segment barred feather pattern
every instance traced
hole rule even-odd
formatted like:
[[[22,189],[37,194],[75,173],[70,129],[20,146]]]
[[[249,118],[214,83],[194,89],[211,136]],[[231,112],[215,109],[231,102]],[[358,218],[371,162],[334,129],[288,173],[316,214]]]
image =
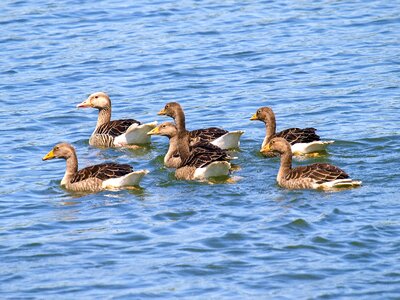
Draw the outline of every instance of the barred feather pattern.
[[[333,181],[339,179],[346,179],[350,177],[346,172],[339,168],[335,166],[329,164],[323,163],[316,163],[310,165],[297,167],[292,169],[285,177],[286,181],[298,180],[307,179],[312,179],[313,182],[320,184],[327,182]]]
[[[108,163],[100,164],[84,168],[76,172],[72,178],[70,183],[75,183],[92,178],[96,178],[102,180],[106,180],[112,178],[116,178],[121,177],[132,172],[133,168],[127,164]]]
[[[285,130],[284,130],[277,133],[272,136],[269,140],[270,140],[275,137],[280,137],[284,138],[292,145],[298,143],[309,143],[315,141],[319,141],[320,137],[316,134],[316,129],[314,128],[306,128],[302,129],[298,128],[290,128]]]
[[[191,152],[187,159],[182,162],[180,167],[187,166],[192,166],[196,168],[201,168],[206,166],[215,161],[226,161],[230,159],[227,151],[220,148],[208,142],[205,142],[201,140],[195,144],[191,148]]]
[[[135,123],[139,125],[142,124],[138,121],[133,119],[125,119],[123,120],[116,120],[105,123],[101,125],[95,130],[94,134],[106,134],[115,137],[125,133],[130,126]]]
[[[228,133],[228,131],[220,128],[215,127],[211,127],[209,128],[193,130],[189,132],[190,138],[193,139],[199,138],[202,141],[206,141],[210,142]]]

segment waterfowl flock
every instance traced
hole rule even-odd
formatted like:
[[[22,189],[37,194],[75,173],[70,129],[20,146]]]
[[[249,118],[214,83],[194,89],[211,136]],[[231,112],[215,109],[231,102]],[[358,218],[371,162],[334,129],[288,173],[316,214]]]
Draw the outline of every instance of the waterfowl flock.
[[[85,101],[77,105],[78,108],[98,108],[98,118],[96,126],[88,141],[90,145],[103,148],[116,147],[139,147],[150,143],[151,136],[166,136],[169,140],[169,147],[164,159],[164,165],[168,168],[175,168],[175,179],[186,180],[208,180],[215,177],[229,176],[232,166],[230,162],[233,158],[227,150],[240,148],[240,137],[245,132],[241,130],[231,131],[215,127],[187,131],[186,127],[185,114],[180,104],[176,102],[169,102],[157,114],[171,117],[175,122],[165,122],[157,126],[157,122],[143,124],[134,119],[123,119],[111,121],[111,101],[108,95],[103,92],[92,93]],[[314,128],[290,128],[276,133],[276,121],[274,111],[269,107],[262,107],[249,119],[265,122],[266,135],[262,143],[260,152],[267,157],[280,156],[280,165],[277,177],[278,186],[289,189],[326,189],[350,188],[360,186],[361,181],[351,179],[347,173],[338,167],[325,163],[316,163],[309,165],[292,168],[292,157],[300,155],[306,156],[314,153],[325,152],[327,147],[334,141],[321,141]],[[66,159],[66,169],[65,174],[60,183],[63,188],[73,192],[96,192],[108,189],[132,188],[139,185],[141,180],[150,171],[146,170],[134,171],[130,164],[106,163],[91,166],[78,170],[78,160],[74,147],[67,143],[61,143],[54,146],[52,150],[44,156],[42,160],[50,160],[56,158]]]

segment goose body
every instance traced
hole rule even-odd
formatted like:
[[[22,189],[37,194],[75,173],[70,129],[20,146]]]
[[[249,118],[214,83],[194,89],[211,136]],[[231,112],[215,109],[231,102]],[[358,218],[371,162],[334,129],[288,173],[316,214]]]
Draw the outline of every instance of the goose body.
[[[176,179],[193,180],[206,180],[211,177],[226,176],[229,174],[230,164],[228,161],[229,157],[226,151],[210,143],[197,139],[192,141],[192,143],[189,142],[190,138],[187,132],[180,138],[178,134],[178,128],[172,123],[166,122],[158,126],[148,133],[150,135],[159,135],[166,136],[170,139],[170,143],[168,151],[164,159],[164,164],[168,167],[172,167],[176,168],[175,175]],[[187,151],[181,149],[187,147]]]
[[[290,144],[283,138],[275,137],[270,140],[262,150],[268,152],[272,152],[280,154],[281,158],[280,166],[277,177],[278,184],[282,187],[290,189],[324,189],[347,188],[360,186],[363,182],[351,179],[347,173],[338,167],[324,163],[316,163],[309,165],[292,168],[292,153]]]
[[[262,150],[272,138],[276,137],[280,137],[286,139],[291,146],[292,153],[295,155],[303,155],[311,153],[320,152],[326,151],[327,146],[333,143],[333,141],[321,141],[319,136],[316,133],[316,128],[290,128],[276,133],[276,120],[275,115],[271,108],[267,107],[260,107],[257,111],[249,120],[259,120],[265,123],[266,129],[266,135],[261,146],[260,152],[267,156],[275,156],[270,152],[266,152]]]
[[[97,124],[89,140],[89,145],[100,147],[121,147],[131,145],[137,145],[150,143],[150,138],[147,134],[147,132],[154,128],[158,124],[155,122],[143,124],[134,119],[124,119],[111,121],[111,101],[108,95],[102,92],[92,93],[84,102],[77,105],[78,108],[86,108],[88,107],[97,108],[99,112]]]
[[[114,189],[127,188],[131,186],[138,186],[143,176],[149,172],[147,170],[133,171],[133,168],[129,164],[106,163],[90,166],[82,169],[78,171],[78,162],[75,150],[70,144],[64,143],[59,143],[50,152],[43,157],[43,160],[50,160],[56,158],[61,158],[66,160],[66,172],[60,184],[61,186],[70,191],[77,192],[96,192],[108,189]]]
[[[245,132],[240,130],[234,131],[228,131],[220,128],[214,127],[200,129],[189,131],[187,132],[192,140],[198,138],[203,141],[211,143],[216,146],[222,149],[230,149],[239,148],[240,144],[240,137]],[[166,115],[172,117],[175,121],[178,127],[183,123],[185,126],[185,116],[182,108],[178,102],[172,102],[168,103],[164,109],[160,110],[159,115]]]

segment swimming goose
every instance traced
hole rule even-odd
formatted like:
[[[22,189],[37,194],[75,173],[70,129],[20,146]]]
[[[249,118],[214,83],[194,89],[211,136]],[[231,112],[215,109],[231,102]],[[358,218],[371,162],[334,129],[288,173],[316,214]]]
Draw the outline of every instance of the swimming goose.
[[[154,135],[165,136],[169,138],[169,147],[167,152],[164,158],[164,165],[169,168],[178,168],[181,163],[181,159],[179,155],[178,148],[178,141],[177,130],[176,125],[170,122],[165,122],[154,128],[154,129],[147,133],[149,135]],[[204,141],[199,138],[195,138],[190,140],[190,144],[189,145],[191,149],[194,147],[200,147],[203,152],[206,152],[210,150],[217,150],[219,154],[220,148],[214,145]],[[227,157],[228,159],[232,159],[228,154]],[[200,148],[195,151],[200,152]]]
[[[211,177],[224,176],[229,175],[230,164],[227,160],[230,158],[226,151],[210,143],[202,141],[194,141],[190,142],[188,136],[187,132],[180,135],[176,127],[173,123],[167,122],[158,126],[148,133],[150,135],[160,135],[167,136],[170,140],[170,144],[168,152],[164,159],[164,162],[167,167],[176,167],[175,176],[177,179],[192,180],[205,180]]]
[[[346,172],[335,166],[324,163],[316,163],[309,165],[292,168],[292,153],[290,144],[284,138],[276,137],[270,140],[263,148],[262,150],[267,152],[271,151],[280,154],[281,158],[280,166],[277,179],[278,184],[282,187],[290,189],[321,189],[344,188],[356,187],[361,185],[362,181],[352,180]]]
[[[66,171],[60,185],[69,191],[78,192],[96,192],[107,189],[124,188],[138,185],[143,176],[149,172],[147,170],[133,171],[133,168],[129,164],[106,163],[95,165],[78,170],[78,161],[74,147],[67,143],[59,143],[49,152],[41,160],[50,160],[56,158],[61,158],[66,160]]]
[[[191,139],[198,139],[209,142],[218,147],[222,149],[229,149],[238,148],[240,144],[240,137],[245,132],[240,130],[236,131],[230,131],[214,127],[210,127],[212,128],[199,129],[191,131],[189,133]],[[158,115],[165,115],[169,116],[174,119],[178,128],[185,128],[185,116],[182,108],[180,104],[176,102],[171,102],[166,104],[164,108],[158,112]]]
[[[131,145],[137,145],[150,143],[150,136],[147,135],[147,132],[154,128],[157,124],[157,122],[142,124],[138,121],[133,119],[124,119],[111,121],[111,101],[108,95],[103,92],[97,92],[92,94],[83,102],[77,105],[77,108],[87,108],[89,107],[99,109],[98,119],[96,127],[89,140],[90,145],[101,147],[121,147]]]
[[[291,145],[293,155],[300,155],[309,154],[309,153],[326,151],[326,148],[328,145],[333,143],[333,141],[320,141],[320,137],[315,133],[317,129],[313,128],[306,128],[302,129],[298,128],[290,128],[276,133],[276,121],[274,113],[270,107],[260,107],[257,111],[249,120],[258,120],[264,122],[266,127],[266,135],[264,139],[262,144],[261,149],[274,137],[280,137],[285,138]],[[264,155],[269,156],[273,156],[273,153],[266,153],[260,150]]]

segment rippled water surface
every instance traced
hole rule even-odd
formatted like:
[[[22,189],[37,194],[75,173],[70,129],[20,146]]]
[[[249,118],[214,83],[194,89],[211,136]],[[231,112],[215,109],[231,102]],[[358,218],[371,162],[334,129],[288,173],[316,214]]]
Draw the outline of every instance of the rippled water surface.
[[[396,1],[155,1],[43,1],[5,0],[0,3],[0,99],[1,141],[0,156],[0,298],[69,298],[115,299],[175,298],[198,299],[395,299],[400,297],[399,143],[400,3]],[[211,184],[175,181],[172,170],[163,168],[162,158],[167,148],[167,139],[155,137],[150,147],[138,150],[115,149],[101,150],[88,146],[88,138],[95,125],[97,114],[94,110],[78,110],[74,107],[94,91],[106,91],[113,101],[113,118],[136,118],[141,121],[170,121],[155,114],[169,101],[179,101],[185,109],[189,129],[211,126],[245,130],[240,150],[235,153],[240,169],[233,174],[235,183]],[[258,152],[264,133],[263,123],[248,121],[259,106],[272,106],[277,115],[278,129],[315,126],[323,139],[335,140],[328,156],[294,162],[300,164],[322,161],[336,164],[364,183],[362,188],[338,192],[290,191],[279,188],[275,182],[279,160],[263,158]],[[71,194],[58,187],[66,166],[63,161],[42,162],[41,158],[59,141],[68,141],[76,147],[81,167],[114,160],[150,170],[137,191],[110,191],[82,196]]]

